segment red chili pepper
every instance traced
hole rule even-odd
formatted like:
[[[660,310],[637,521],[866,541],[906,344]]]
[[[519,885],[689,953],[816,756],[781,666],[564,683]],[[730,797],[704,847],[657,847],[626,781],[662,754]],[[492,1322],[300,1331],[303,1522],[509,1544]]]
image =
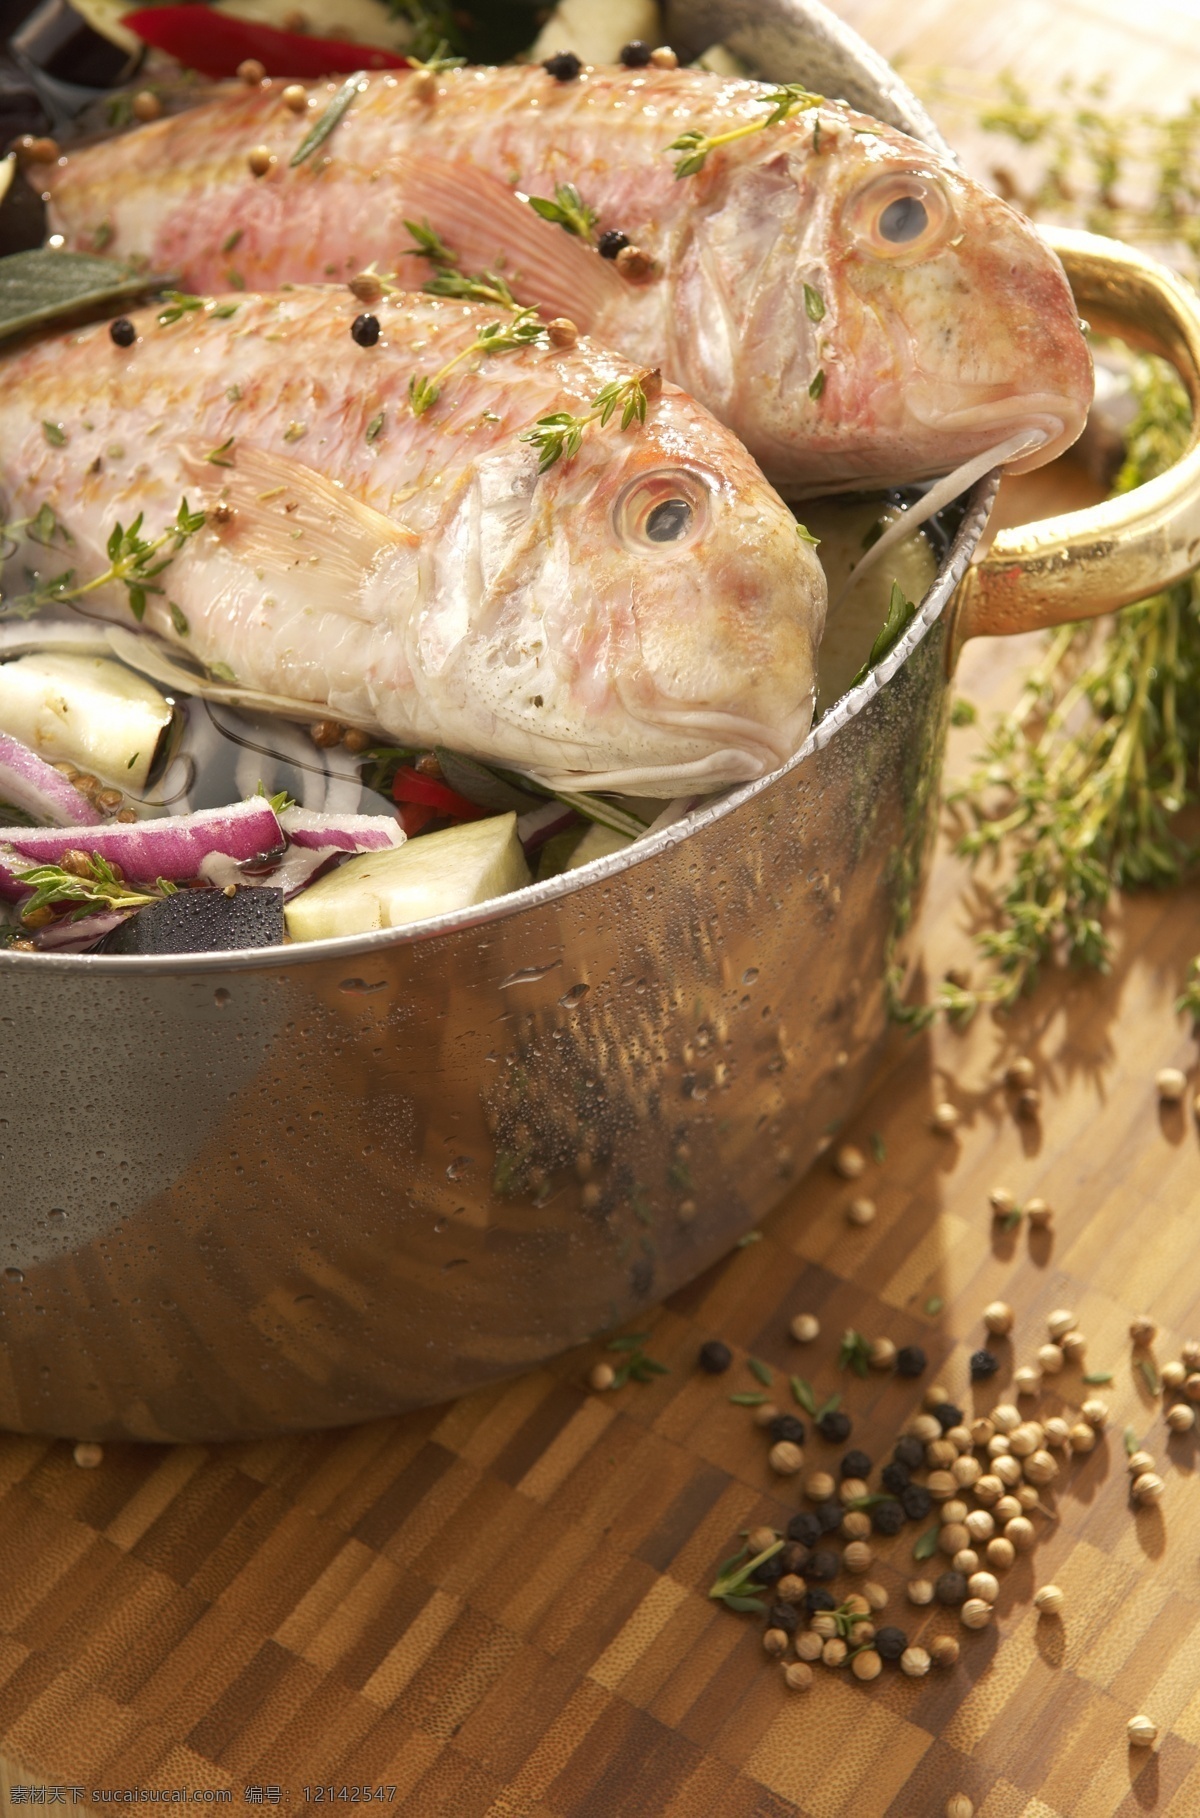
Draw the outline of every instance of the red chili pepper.
[[[334,74],[408,67],[408,59],[379,47],[282,31],[222,15],[206,4],[151,6],[124,15],[120,21],[153,49],[160,49],[211,80],[234,77],[240,64],[247,59],[258,59],[268,76],[313,78]]]
[[[393,798],[397,803],[428,805],[438,815],[461,820],[472,820],[486,817],[487,811],[452,789],[444,782],[422,774],[412,767],[402,766],[396,770],[392,786]]]
[[[437,818],[437,811],[432,807],[416,804],[400,804],[398,808],[398,820],[406,838],[414,838],[422,832],[430,821]]]

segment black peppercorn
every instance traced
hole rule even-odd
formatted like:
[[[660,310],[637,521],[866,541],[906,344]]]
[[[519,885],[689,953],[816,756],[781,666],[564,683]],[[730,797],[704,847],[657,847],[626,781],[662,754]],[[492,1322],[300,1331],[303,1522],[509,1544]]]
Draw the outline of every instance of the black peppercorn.
[[[786,1530],[787,1538],[810,1548],[816,1544],[820,1537],[822,1529],[817,1517],[808,1511],[799,1511],[789,1519]]]
[[[800,1618],[798,1609],[794,1605],[777,1602],[770,1606],[767,1617],[767,1627],[781,1629],[789,1635],[795,1632],[799,1625]]]
[[[807,1566],[811,1550],[809,1544],[792,1541],[784,1545],[778,1557],[782,1564],[783,1572],[798,1575],[803,1575]]]
[[[940,1403],[931,1411],[938,1421],[944,1433],[955,1427],[963,1425],[963,1410],[950,1403]]]
[[[558,82],[568,82],[577,78],[583,67],[581,60],[573,52],[565,51],[554,54],[543,61],[542,68]]]
[[[798,1418],[789,1414],[782,1414],[775,1417],[771,1422],[768,1430],[773,1443],[786,1441],[801,1447],[806,1439],[806,1429],[804,1423]]]
[[[838,1552],[829,1548],[818,1548],[811,1555],[808,1566],[806,1576],[819,1582],[831,1580],[836,1577],[841,1567],[841,1558]]]
[[[607,230],[599,236],[597,243],[597,249],[601,256],[613,261],[623,249],[630,244],[629,237],[619,230]]]
[[[351,326],[351,335],[356,344],[363,347],[372,347],[378,342],[380,334],[380,322],[374,314],[364,313],[356,317]]]
[[[840,1477],[844,1480],[848,1478],[866,1480],[872,1468],[872,1460],[862,1450],[851,1450],[843,1456],[839,1468]]]
[[[909,1345],[900,1348],[897,1353],[895,1366],[897,1375],[907,1378],[913,1378],[922,1374],[927,1366],[926,1354],[919,1346]]]
[[[626,44],[619,53],[619,61],[625,68],[643,68],[649,65],[652,47],[639,39]]]
[[[120,317],[111,322],[109,330],[111,340],[119,347],[125,348],[133,345],[137,337],[136,329],[131,321],[124,317]]]
[[[911,1470],[919,1469],[925,1463],[924,1447],[921,1441],[911,1435],[904,1435],[896,1444],[893,1454],[894,1460]]]
[[[911,1474],[909,1468],[898,1460],[894,1460],[883,1468],[881,1475],[881,1482],[884,1489],[898,1496],[908,1487],[911,1481]]]
[[[977,1381],[991,1377],[1000,1368],[1000,1360],[987,1349],[980,1349],[971,1354],[969,1367],[971,1379]]]
[[[900,1494],[899,1500],[907,1518],[911,1520],[922,1520],[929,1514],[933,1506],[932,1498],[926,1487],[911,1482]]]
[[[815,1513],[822,1533],[831,1533],[839,1530],[845,1512],[840,1503],[832,1499],[817,1506]]]
[[[935,1582],[934,1591],[936,1600],[945,1606],[954,1607],[962,1605],[967,1598],[968,1588],[965,1574],[951,1570],[941,1574]]]
[[[874,1504],[869,1512],[871,1523],[874,1531],[882,1535],[891,1536],[897,1534],[905,1523],[905,1513],[902,1505],[898,1500],[887,1499]]]
[[[833,1443],[841,1443],[849,1437],[852,1429],[851,1417],[840,1409],[831,1411],[821,1416],[817,1423],[818,1430],[825,1439]]]
[[[784,1575],[784,1568],[780,1554],[775,1554],[770,1558],[762,1561],[755,1571],[755,1578],[764,1583],[774,1583]]]
[[[804,1604],[806,1611],[810,1615],[825,1611],[830,1611],[838,1608],[838,1600],[833,1594],[817,1585],[808,1589],[805,1595]]]
[[[898,1660],[908,1647],[908,1638],[905,1632],[896,1626],[886,1625],[876,1630],[872,1645],[884,1660]]]
[[[717,1340],[709,1340],[701,1346],[698,1355],[698,1362],[701,1369],[709,1374],[721,1374],[728,1370],[732,1362],[732,1352],[726,1344]]]

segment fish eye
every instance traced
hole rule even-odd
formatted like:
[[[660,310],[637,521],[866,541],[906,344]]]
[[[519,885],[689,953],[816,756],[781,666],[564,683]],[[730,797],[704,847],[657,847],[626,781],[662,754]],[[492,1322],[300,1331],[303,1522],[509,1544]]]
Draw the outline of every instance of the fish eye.
[[[698,475],[683,469],[641,475],[627,484],[617,499],[613,513],[614,528],[620,542],[633,553],[674,552],[689,544],[702,529],[707,516],[708,489]]]
[[[928,227],[928,213],[923,202],[915,196],[903,196],[889,203],[882,211],[879,221],[879,231],[883,239],[891,243],[904,243],[914,239]]]
[[[873,177],[852,199],[849,212],[852,231],[860,249],[878,259],[909,262],[928,258],[940,251],[955,223],[947,192],[936,178],[915,172],[890,172]]]

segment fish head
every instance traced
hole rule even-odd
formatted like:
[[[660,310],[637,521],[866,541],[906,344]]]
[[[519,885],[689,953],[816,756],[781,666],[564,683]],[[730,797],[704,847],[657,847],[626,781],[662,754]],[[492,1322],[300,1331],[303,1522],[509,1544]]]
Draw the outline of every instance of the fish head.
[[[766,775],[798,750],[812,722],[816,647],[825,622],[824,572],[789,511],[736,438],[690,398],[668,385],[650,403],[646,423],[590,422],[577,449],[539,473],[536,448],[517,438],[478,462],[459,515],[457,575],[471,577],[453,653],[454,688],[468,718],[455,734],[466,749],[495,754],[557,788],[603,787],[670,799]]]
[[[1091,358],[1068,282],[1059,260],[1028,220],[929,148],[848,110],[825,108],[811,124],[796,123],[792,149],[771,151],[769,132],[744,142],[755,150],[731,182],[721,214],[761,237],[760,256],[731,248],[724,258],[710,250],[709,267],[723,296],[736,381],[727,420],[752,443],[768,474],[788,493],[846,486],[912,481],[947,473],[1003,443],[1012,471],[1025,471],[1051,460],[1074,442],[1083,428],[1094,389]]]

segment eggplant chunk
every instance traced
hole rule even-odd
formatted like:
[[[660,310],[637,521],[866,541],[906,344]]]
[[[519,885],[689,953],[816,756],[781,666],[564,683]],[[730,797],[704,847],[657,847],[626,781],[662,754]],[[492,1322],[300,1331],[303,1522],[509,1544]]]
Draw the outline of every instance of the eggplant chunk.
[[[237,886],[232,897],[219,890],[183,890],[148,905],[96,944],[95,952],[112,954],[175,955],[281,945],[284,933],[283,890],[266,887]]]
[[[460,825],[410,840],[401,846],[356,856],[293,898],[286,909],[287,928],[294,941],[303,941],[401,926],[485,902],[528,884],[531,878],[516,831],[516,814],[510,813]]]

